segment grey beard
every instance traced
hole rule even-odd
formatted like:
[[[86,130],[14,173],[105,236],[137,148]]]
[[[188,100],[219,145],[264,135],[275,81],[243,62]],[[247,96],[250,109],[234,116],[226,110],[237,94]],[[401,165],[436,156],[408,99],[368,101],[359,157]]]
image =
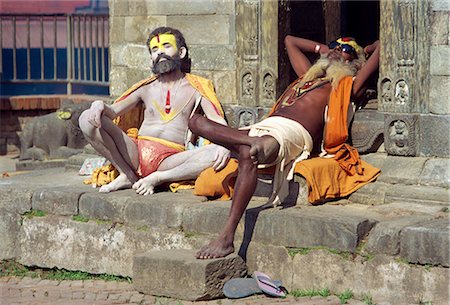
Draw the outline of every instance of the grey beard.
[[[164,61],[160,61],[155,64],[152,68],[153,73],[159,75],[172,72],[173,71],[181,69],[181,60],[179,59],[172,58]]]
[[[305,74],[303,78],[300,83],[302,87],[306,82],[311,81],[320,77],[326,77],[331,81],[333,88],[336,88],[339,82],[343,77],[348,76],[355,76],[358,69],[355,60],[354,62],[346,63],[343,60],[333,61],[330,60],[323,55]]]

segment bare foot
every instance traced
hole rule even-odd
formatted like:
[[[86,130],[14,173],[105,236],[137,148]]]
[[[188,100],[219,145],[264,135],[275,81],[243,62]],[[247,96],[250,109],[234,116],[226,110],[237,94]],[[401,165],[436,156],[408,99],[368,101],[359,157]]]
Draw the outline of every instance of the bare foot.
[[[234,252],[234,249],[233,242],[229,243],[225,242],[224,239],[223,239],[219,237],[218,239],[212,241],[208,244],[201,248],[196,254],[196,258],[199,259],[210,259],[224,257]]]
[[[122,189],[130,188],[132,184],[125,174],[120,174],[118,177],[108,184],[101,187],[100,186],[99,192],[106,193]]]
[[[254,137],[254,140],[252,144],[249,152],[254,164],[266,164],[271,162],[275,160],[276,156],[278,155],[278,151],[280,148],[278,141],[274,138],[270,136],[265,136],[261,137]]]
[[[158,174],[159,173],[155,172],[139,180],[135,183],[133,184],[132,188],[136,190],[136,193],[146,196],[146,195],[150,195],[154,193],[154,189],[159,183],[159,179]]]

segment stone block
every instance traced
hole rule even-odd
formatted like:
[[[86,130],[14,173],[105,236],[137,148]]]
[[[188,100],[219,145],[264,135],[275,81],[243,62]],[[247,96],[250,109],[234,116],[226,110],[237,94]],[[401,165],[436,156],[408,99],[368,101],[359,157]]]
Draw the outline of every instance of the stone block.
[[[168,19],[164,16],[148,16],[145,14],[141,16],[132,15],[131,17],[125,17],[125,21],[124,23],[126,34],[122,37],[122,41],[131,42],[136,44],[145,46],[150,33],[158,27],[165,26]],[[145,58],[149,58],[149,53],[147,48],[147,57]],[[132,54],[131,54],[131,56],[137,56]]]
[[[449,135],[450,125],[450,115],[421,115],[419,125],[420,123],[420,152],[421,156],[448,157],[450,157],[450,139]]]
[[[178,228],[182,226],[183,212],[187,209],[194,207],[194,201],[198,206],[199,197],[196,197],[191,194],[186,194],[185,192],[181,192],[173,194],[164,192],[152,194],[154,195],[144,197],[139,195],[131,196],[126,207],[124,209],[124,214],[125,222],[136,226],[140,226],[144,225],[153,227],[156,226],[166,226],[170,228]]]
[[[289,247],[311,247],[322,246],[344,251],[355,252],[359,242],[371,229],[375,225],[376,220],[365,217],[360,211],[346,207],[333,206],[332,205],[315,207],[307,206],[295,209],[272,210],[258,211],[247,210],[247,214],[255,219],[254,223],[254,240],[263,243],[268,243],[274,245]]]
[[[413,185],[418,184],[420,174],[427,159],[418,157],[412,158],[404,157],[390,156],[385,159],[383,165],[380,169],[381,169],[382,173],[376,180],[380,182],[400,184]]]
[[[117,66],[111,67],[110,76],[110,92],[112,97],[116,98],[119,96],[134,84],[143,79],[148,77],[152,74],[151,69],[149,64],[139,69],[123,67],[121,66]],[[148,69],[146,68],[148,65]]]
[[[390,155],[399,156],[418,156],[419,136],[419,115],[414,113],[394,113],[392,108],[389,112],[385,113],[384,134],[385,151]],[[403,81],[399,81],[396,86],[400,88],[398,83]]]
[[[431,41],[432,45],[448,45],[449,29],[449,16],[448,12],[440,11],[434,12],[432,12],[431,25],[432,30],[431,37]]]
[[[431,75],[438,76],[450,76],[450,60],[449,62],[450,54],[450,45],[436,45],[431,47],[430,54],[430,71]]]
[[[429,109],[430,113],[435,114],[450,114],[450,94],[449,96],[450,88],[450,77],[446,76],[431,76],[430,89]]]
[[[200,17],[197,15],[191,16],[188,15],[184,16],[167,16],[167,25],[180,30],[185,38],[188,46],[195,45],[228,45],[232,44],[232,37],[230,37],[230,31],[232,19],[230,15],[204,15]],[[200,29],[208,29],[206,30],[198,30]]]
[[[292,289],[298,289],[302,290],[328,288],[332,294],[339,294],[351,287],[355,299],[362,299],[364,294],[370,293],[374,301],[379,304],[406,305],[416,304],[419,299],[432,301],[433,304],[447,305],[449,296],[448,284],[449,284],[448,268],[425,268],[399,262],[389,256],[379,255],[370,260],[359,256],[353,259],[349,259],[325,250],[312,250],[307,255],[296,254],[293,260],[292,277]]]
[[[143,254],[136,255],[133,260],[133,285],[136,290],[146,294],[170,297],[179,299],[196,301],[199,300],[209,300],[223,296],[222,287],[229,279],[237,277],[243,277],[247,271],[244,261],[238,256],[233,254],[223,258],[208,260],[199,260],[195,258],[195,251],[177,249],[163,251],[154,251]]]
[[[137,196],[134,190],[125,190],[121,191],[117,191],[112,193],[90,193],[82,195],[79,200],[79,214],[85,217],[92,219],[106,220],[123,223],[125,221],[124,210],[126,209],[129,200],[131,196]]]
[[[60,168],[65,166],[65,164],[66,160],[62,160],[61,159],[57,160],[47,160],[41,161],[25,160],[17,161],[16,166],[16,170],[19,171],[25,171],[38,170],[54,168]]]
[[[381,205],[385,203],[386,192],[389,186],[388,184],[377,181],[366,185],[350,195],[349,200],[353,203],[363,204],[368,205]]]
[[[18,239],[18,235],[20,231],[21,220],[21,216],[4,208],[0,208],[0,260],[8,260],[17,259],[20,254],[20,244]]]
[[[290,256],[288,248],[280,246],[275,246],[254,242],[249,243],[247,251],[244,253],[239,252],[241,257],[245,257],[249,272],[249,274],[253,274],[253,272],[262,270],[273,279],[282,281],[283,286],[290,290],[292,285],[293,260],[291,254]]]
[[[126,67],[138,69],[144,67],[150,67],[150,54],[147,47],[145,43],[138,44],[132,44],[130,43],[125,46],[123,54],[123,60]]]
[[[408,226],[416,224],[432,218],[432,216],[427,215],[423,215],[417,216],[409,216],[398,218],[393,220],[389,220],[381,221],[372,229],[367,239],[367,243],[365,248],[369,253],[374,254],[384,254],[394,256],[399,254],[400,248],[400,234],[403,229]]]
[[[434,158],[427,160],[420,176],[419,184],[423,185],[443,187],[449,189],[450,187],[450,159],[444,158]]]
[[[432,0],[431,3],[431,9],[434,11],[450,11],[450,2],[446,0]]]
[[[429,186],[407,185],[389,185],[386,191],[385,198],[385,203],[390,203],[399,201],[404,202],[406,201],[434,205],[438,204],[443,205],[448,205],[448,199],[450,195],[449,189],[442,188],[438,187]]]
[[[212,80],[214,84],[217,96],[219,100],[222,104],[231,104],[236,103],[236,91],[231,89],[236,87],[236,71],[217,71],[213,73]]]
[[[93,221],[83,222],[75,221],[68,217],[48,215],[44,217],[24,218],[19,237],[21,255],[18,261],[22,264],[29,266],[36,266],[48,268],[63,268],[69,270],[78,270],[96,274],[104,273],[125,276],[132,276],[132,261],[135,253],[140,252],[178,248],[190,249],[194,247],[196,248],[206,240],[199,240],[195,237],[186,237],[184,233],[177,230],[171,230],[144,228],[136,230],[129,227],[108,222]]]
[[[61,187],[56,187],[54,188],[47,188],[38,190],[33,194],[32,201],[32,209],[37,210],[42,210],[42,211],[57,215],[78,215],[78,201],[80,197],[84,192],[78,189],[73,188]]]
[[[192,69],[203,70],[234,70],[236,65],[235,60],[234,48],[231,46],[221,46],[191,45],[189,50],[192,63]]]
[[[17,186],[11,182],[7,184],[1,181],[0,186],[0,194],[1,192],[0,201],[0,209],[8,211],[19,214],[23,214],[31,210],[31,203],[34,190],[30,188],[20,187],[20,191],[18,191]]]
[[[204,14],[205,15],[212,14],[210,15],[223,14],[234,14],[234,2],[227,0],[193,0],[189,1],[189,6],[184,3],[176,0],[154,0],[152,1],[146,1],[147,9],[147,13],[155,15],[165,15],[169,16],[174,15],[198,15],[198,18],[202,18]]]
[[[128,16],[129,14],[129,9],[135,1],[133,0],[109,0],[109,12],[110,16]]]
[[[125,31],[125,17],[121,16],[113,16],[111,15],[109,19],[109,24],[110,28],[109,35],[109,40],[110,47],[119,44],[123,43],[126,38]],[[112,64],[115,64],[115,62],[111,61]]]
[[[376,152],[384,140],[383,136],[384,128],[384,115],[376,110],[372,109],[361,109],[355,113],[352,125],[350,132],[351,132],[352,145],[357,148],[359,153]]]
[[[423,216],[438,217],[442,213],[445,208],[443,206],[434,204],[430,204],[426,202],[420,201],[416,203],[410,200],[406,201],[398,201],[377,206],[372,206],[367,209],[369,211],[378,214],[377,219],[381,221],[389,221],[397,219],[402,217],[417,216],[419,220]]]
[[[441,265],[449,268],[449,237],[450,223],[448,217],[441,219],[437,219],[412,226],[409,226],[402,230],[400,237],[400,256],[406,259],[410,262],[424,264]]]
[[[110,56],[111,66],[114,67],[124,67],[126,66],[125,61],[125,57],[124,55],[126,47],[126,44],[118,43],[114,44],[110,44]]]
[[[204,232],[208,233],[213,234],[219,233],[225,224],[228,216],[231,204],[230,200],[225,202],[208,202],[189,208],[188,213],[183,213],[182,227],[185,231],[192,232]]]

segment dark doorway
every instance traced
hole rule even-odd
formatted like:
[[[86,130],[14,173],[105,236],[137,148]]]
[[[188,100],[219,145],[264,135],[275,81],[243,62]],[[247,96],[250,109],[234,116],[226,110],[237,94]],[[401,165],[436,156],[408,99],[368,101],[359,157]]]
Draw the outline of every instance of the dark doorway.
[[[284,13],[288,15],[285,20],[288,20],[287,34],[314,40],[323,43],[328,43],[326,37],[332,33],[336,32],[336,27],[340,27],[340,36],[347,36],[354,37],[360,45],[364,46],[375,41],[379,38],[379,23],[380,15],[379,0],[371,1],[363,1],[343,0],[336,6],[335,0],[317,1],[306,1],[290,0],[287,5],[288,9]],[[290,64],[286,65],[290,83],[297,77]],[[376,88],[376,78],[370,82],[370,87]],[[312,61],[316,60],[315,55],[309,55]],[[279,55],[287,56],[285,52]],[[327,20],[335,17],[336,20]],[[279,38],[284,39],[284,37]]]

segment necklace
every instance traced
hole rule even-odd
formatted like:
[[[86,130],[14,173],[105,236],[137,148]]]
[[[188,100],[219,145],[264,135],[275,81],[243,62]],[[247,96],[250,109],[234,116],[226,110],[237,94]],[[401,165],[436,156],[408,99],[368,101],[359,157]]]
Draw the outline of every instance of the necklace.
[[[318,78],[318,79],[311,81],[307,82],[301,87],[300,88],[299,83],[295,84],[292,88],[290,92],[284,99],[282,103],[283,106],[289,106],[295,103],[295,101],[299,99],[301,97],[308,92],[320,87],[328,83],[329,81],[328,79],[324,78]]]
[[[169,88],[166,95],[165,102],[164,110],[166,114],[169,114],[172,108],[171,103],[171,97],[170,88]],[[180,78],[177,82],[174,92],[173,96],[175,99],[178,90],[181,84],[182,80],[182,78]],[[161,100],[164,101],[164,94],[162,86],[162,82],[160,80],[159,85],[160,83],[161,96]]]

